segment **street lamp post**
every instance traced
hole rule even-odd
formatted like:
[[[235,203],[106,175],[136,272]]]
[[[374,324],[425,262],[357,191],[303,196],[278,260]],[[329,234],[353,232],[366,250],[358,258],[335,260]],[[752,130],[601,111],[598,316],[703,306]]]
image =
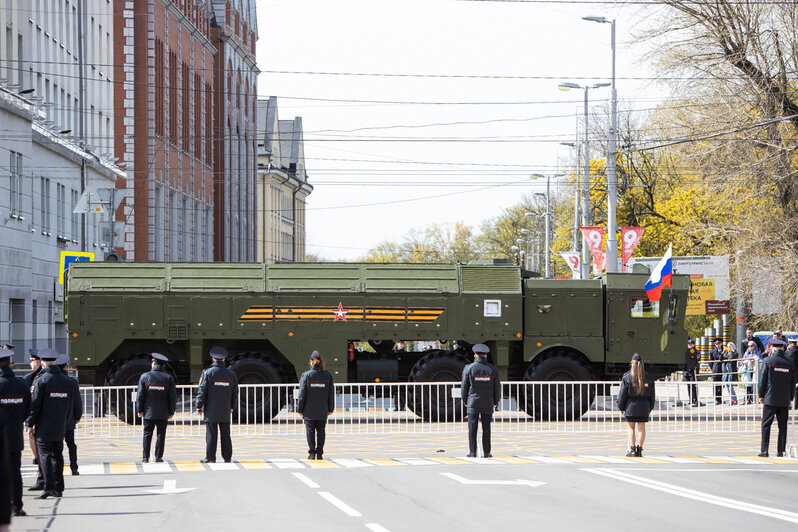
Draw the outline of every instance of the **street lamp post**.
[[[564,82],[559,84],[559,89],[566,91],[573,89],[584,89],[584,176],[582,194],[582,225],[586,227],[590,225],[590,205],[589,201],[590,179],[589,121],[588,93],[590,89],[605,87],[611,85],[607,83],[602,83],[582,86],[578,84],[569,82]],[[589,272],[590,256],[589,247],[586,242],[582,245],[581,278],[585,279],[589,279]]]
[[[579,170],[577,164],[576,179],[574,189],[574,213],[572,235],[572,241],[573,251],[577,252],[581,251],[581,240],[579,232],[580,206],[580,179]],[[579,160],[580,152],[580,147],[577,140],[577,143],[572,143],[562,142],[559,144],[576,149],[577,153],[577,161]]]
[[[525,240],[526,244],[526,261],[525,265],[526,269],[531,269],[530,247],[532,231],[528,229],[520,229],[520,233],[524,235]]]
[[[616,19],[609,20],[604,17],[586,16],[584,20],[611,24],[611,39],[612,63],[610,125],[608,144],[608,207],[607,211],[608,223],[608,233],[606,245],[607,261],[607,273],[618,273],[618,263],[617,240],[616,236],[617,180],[616,168],[617,164],[616,156],[617,130],[617,102],[616,79],[616,47],[615,43],[616,29]]]
[[[535,252],[533,255],[535,259],[532,269],[539,272],[540,270],[541,257],[540,256],[541,252],[540,237],[541,233],[540,228],[540,219],[546,215],[531,213],[525,213],[525,217],[535,219]],[[522,229],[521,232],[525,234],[530,234],[533,232],[526,229]]]

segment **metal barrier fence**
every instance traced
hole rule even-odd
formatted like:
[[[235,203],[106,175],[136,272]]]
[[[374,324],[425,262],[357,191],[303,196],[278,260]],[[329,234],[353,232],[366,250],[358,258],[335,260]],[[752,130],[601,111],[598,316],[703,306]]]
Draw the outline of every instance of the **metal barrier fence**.
[[[439,383],[336,384],[336,412],[328,419],[327,430],[331,434],[421,433],[466,432],[460,395],[460,383]],[[620,382],[523,382],[502,383],[502,398],[494,415],[493,432],[621,432],[626,430],[626,424],[615,400]],[[759,432],[762,406],[758,404],[757,384],[753,382],[754,403],[731,405],[725,385],[722,404],[715,404],[715,382],[660,381],[656,383],[656,404],[650,416],[649,430],[657,432]],[[243,435],[304,434],[303,421],[296,411],[297,384],[279,385],[243,385],[239,387],[240,405],[232,417],[232,434]],[[77,437],[127,437],[141,434],[141,419],[135,415],[135,387],[81,387],[84,414],[76,430]],[[178,386],[177,413],[170,422],[170,435],[204,435],[203,423],[193,407],[197,386]],[[700,406],[690,406],[688,386],[696,386]],[[739,383],[732,383],[738,396],[744,396],[744,387]]]

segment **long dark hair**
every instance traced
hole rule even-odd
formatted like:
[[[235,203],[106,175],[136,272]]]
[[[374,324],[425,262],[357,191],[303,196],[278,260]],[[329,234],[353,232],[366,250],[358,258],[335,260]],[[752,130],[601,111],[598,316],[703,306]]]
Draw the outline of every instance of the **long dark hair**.
[[[323,371],[324,369],[324,363],[322,359],[320,358],[310,358],[310,363],[313,369],[319,371]]]
[[[633,387],[636,395],[642,395],[645,383],[645,373],[644,364],[642,360],[633,359],[631,362],[630,369]]]

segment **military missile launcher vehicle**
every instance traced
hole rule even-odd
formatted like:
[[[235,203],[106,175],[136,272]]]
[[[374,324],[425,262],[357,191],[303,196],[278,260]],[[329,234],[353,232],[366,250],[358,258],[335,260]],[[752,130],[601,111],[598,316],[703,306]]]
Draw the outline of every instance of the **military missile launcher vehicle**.
[[[219,344],[229,351],[228,364],[242,383],[296,383],[314,349],[319,350],[336,382],[392,383],[460,381],[463,367],[472,360],[471,345],[485,343],[504,381],[593,381],[619,378],[627,369],[632,353],[641,353],[651,374],[659,377],[684,367],[687,335],[683,322],[689,284],[687,276],[673,276],[673,287],[664,290],[661,302],[649,302],[644,291],[646,274],[607,274],[591,280],[559,280],[538,278],[516,266],[495,261],[456,265],[436,264],[307,263],[293,264],[215,263],[104,263],[76,262],[70,265],[66,304],[70,356],[83,385],[134,385],[150,367],[150,352],[166,354],[179,384],[197,383],[202,370],[210,364],[208,349]],[[542,396],[517,399],[531,416],[564,418],[579,417],[592,404],[596,387],[585,385],[560,389],[554,385]],[[429,420],[462,418],[462,404],[458,397],[429,391],[408,391],[407,404],[416,413]],[[275,395],[241,405],[248,415],[269,419],[278,413],[286,399]],[[412,352],[401,347],[427,340],[442,348]],[[367,344],[374,350],[355,348]]]

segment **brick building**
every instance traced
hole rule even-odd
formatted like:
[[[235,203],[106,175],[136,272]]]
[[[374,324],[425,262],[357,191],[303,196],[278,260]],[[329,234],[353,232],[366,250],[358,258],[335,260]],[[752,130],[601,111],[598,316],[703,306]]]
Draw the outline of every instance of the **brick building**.
[[[254,121],[256,90],[255,43],[256,33],[254,1],[246,0],[116,0],[123,7],[114,12],[115,43],[114,52],[116,156],[126,165],[127,181],[116,186],[126,189],[127,200],[116,216],[126,222],[125,250],[128,260],[208,261],[213,260],[251,260],[255,219],[250,189],[255,178]]]

